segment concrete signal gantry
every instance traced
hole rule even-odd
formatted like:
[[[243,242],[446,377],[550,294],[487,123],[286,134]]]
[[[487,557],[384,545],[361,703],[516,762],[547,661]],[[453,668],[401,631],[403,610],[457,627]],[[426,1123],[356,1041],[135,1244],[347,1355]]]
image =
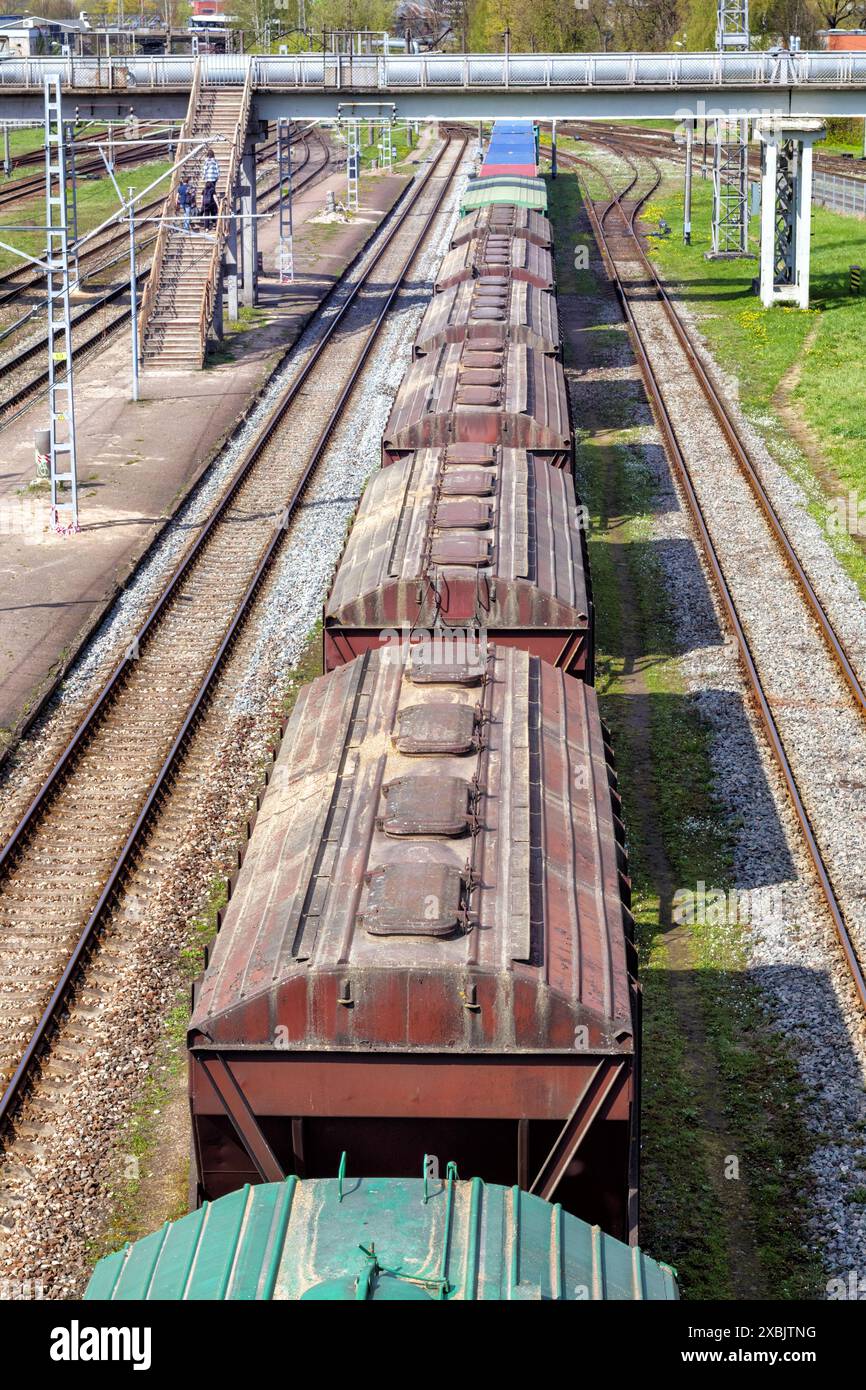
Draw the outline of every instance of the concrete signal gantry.
[[[801,309],[808,309],[810,285],[810,242],[812,183],[812,145],[826,133],[825,121],[813,118],[777,118],[755,124],[761,146],[761,226],[760,299],[765,308],[781,302],[794,304]]]

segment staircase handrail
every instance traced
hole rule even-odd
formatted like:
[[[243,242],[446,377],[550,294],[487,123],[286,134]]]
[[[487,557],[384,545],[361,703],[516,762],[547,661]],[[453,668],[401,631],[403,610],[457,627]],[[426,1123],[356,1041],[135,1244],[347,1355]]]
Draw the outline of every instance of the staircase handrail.
[[[142,298],[139,319],[139,342],[143,351],[146,326],[155,306],[164,258],[176,208],[176,197],[182,171],[192,138],[201,80],[201,59],[195,59],[188,110],[179,138],[178,150],[166,200],[164,204],[149,273]]]
[[[252,94],[253,62],[248,60],[239,116],[230,153],[225,194],[221,201],[216,223],[213,250],[200,312],[199,330],[200,340],[200,359],[203,364],[207,337],[213,318],[216,294],[218,290],[223,252],[230,222],[234,215],[233,196],[241,160],[243,156]],[[255,168],[252,175],[255,180]]]

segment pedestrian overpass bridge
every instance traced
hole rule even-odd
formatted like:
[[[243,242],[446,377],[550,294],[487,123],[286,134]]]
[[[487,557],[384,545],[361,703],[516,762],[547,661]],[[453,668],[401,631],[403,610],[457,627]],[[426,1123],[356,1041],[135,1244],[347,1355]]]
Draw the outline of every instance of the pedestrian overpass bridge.
[[[683,118],[735,114],[793,117],[866,115],[866,52],[821,52],[775,54],[756,52],[645,54],[625,53],[541,55],[404,55],[383,57],[327,54],[93,58],[0,58],[0,121],[41,119],[44,76],[59,75],[68,118],[135,114],[143,119],[184,117],[197,64],[203,86],[244,85],[249,72],[254,119],[274,120],[280,117],[317,120],[387,115],[398,118],[472,120],[522,116],[538,119]]]

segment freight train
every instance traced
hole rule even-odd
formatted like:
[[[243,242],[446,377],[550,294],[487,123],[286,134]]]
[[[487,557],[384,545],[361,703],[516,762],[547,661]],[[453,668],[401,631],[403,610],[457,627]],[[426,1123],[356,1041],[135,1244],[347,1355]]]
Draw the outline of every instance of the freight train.
[[[640,1008],[624,831],[613,754],[593,687],[593,609],[584,535],[572,472],[572,426],[556,316],[552,238],[531,124],[497,122],[480,174],[472,181],[384,434],[381,467],[364,493],[324,611],[324,674],[303,689],[292,713],[203,978],[196,990],[188,1037],[195,1203],[224,1202],[248,1184],[278,1190],[295,1176],[318,1193],[345,1160],[397,1195],[432,1153],[500,1188],[561,1204],[572,1215],[635,1247],[637,1234]],[[664,1279],[648,1297],[674,1297]]]

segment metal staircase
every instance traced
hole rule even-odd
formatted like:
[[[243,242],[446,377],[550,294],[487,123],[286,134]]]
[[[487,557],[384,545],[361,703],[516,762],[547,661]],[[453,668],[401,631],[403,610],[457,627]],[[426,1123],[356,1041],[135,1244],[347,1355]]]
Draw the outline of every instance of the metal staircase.
[[[193,369],[202,367],[220,279],[223,246],[233,208],[233,196],[246,136],[250,103],[250,66],[244,84],[208,84],[203,81],[201,63],[197,62],[187,115],[178,149],[178,157],[163,214],[140,315],[140,335],[143,364],[155,368]],[[216,190],[221,205],[216,224],[199,231],[201,224],[194,220],[195,233],[184,232],[176,207],[177,188],[183,172],[195,187],[199,200],[203,189],[202,173],[207,145],[212,146],[221,170]]]

